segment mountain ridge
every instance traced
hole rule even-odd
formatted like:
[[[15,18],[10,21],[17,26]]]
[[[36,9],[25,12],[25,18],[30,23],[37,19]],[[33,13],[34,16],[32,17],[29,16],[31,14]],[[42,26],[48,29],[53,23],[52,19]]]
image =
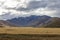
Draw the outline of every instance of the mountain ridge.
[[[52,17],[46,16],[47,15],[41,16],[32,15],[28,17],[22,17],[16,18],[9,20],[7,20],[16,25],[27,27],[30,26],[35,27],[44,22],[50,19]]]
[[[5,20],[0,20],[0,26],[4,26],[15,27],[34,27],[47,28],[56,28],[60,27],[60,18],[56,17],[50,17],[45,15],[43,16],[39,16],[31,15],[33,16],[26,17],[22,17],[14,18],[9,20],[3,21]]]

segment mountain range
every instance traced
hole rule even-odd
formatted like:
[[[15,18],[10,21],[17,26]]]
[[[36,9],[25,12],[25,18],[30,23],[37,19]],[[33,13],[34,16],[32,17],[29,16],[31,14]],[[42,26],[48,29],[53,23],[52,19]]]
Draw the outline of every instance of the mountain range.
[[[60,27],[60,18],[56,17],[52,17],[44,15],[42,16],[30,15],[32,16],[26,17],[20,17],[7,20],[0,20],[0,27],[8,26],[13,27],[38,27],[49,28],[47,27],[52,28],[56,27],[54,28]]]

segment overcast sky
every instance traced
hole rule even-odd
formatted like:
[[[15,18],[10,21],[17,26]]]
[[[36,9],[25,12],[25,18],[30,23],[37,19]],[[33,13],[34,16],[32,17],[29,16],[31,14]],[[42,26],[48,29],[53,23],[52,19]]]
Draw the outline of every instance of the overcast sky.
[[[36,15],[46,15],[54,17],[60,17],[60,0],[0,0],[0,19],[9,19],[22,16],[27,17],[25,16]]]

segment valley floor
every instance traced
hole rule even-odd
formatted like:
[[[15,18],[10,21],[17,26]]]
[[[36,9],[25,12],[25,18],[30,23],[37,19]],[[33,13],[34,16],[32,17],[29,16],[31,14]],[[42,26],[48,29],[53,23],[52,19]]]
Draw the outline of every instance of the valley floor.
[[[60,34],[60,28],[38,28],[26,27],[2,27],[4,28],[0,28],[0,35],[1,33],[10,34]]]
[[[20,28],[16,27],[4,27],[6,28],[2,27],[4,28],[0,28],[0,40],[60,40],[60,28],[38,28],[26,27],[18,27]]]

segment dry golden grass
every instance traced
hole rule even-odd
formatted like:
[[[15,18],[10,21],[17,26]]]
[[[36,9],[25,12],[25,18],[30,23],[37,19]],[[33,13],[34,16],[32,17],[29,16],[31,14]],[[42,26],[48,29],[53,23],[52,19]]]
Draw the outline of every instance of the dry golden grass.
[[[0,29],[0,40],[60,40],[60,28],[38,28],[26,27],[3,27],[1,28]],[[59,35],[54,35],[57,34]],[[48,35],[49,33],[50,35]],[[44,35],[43,36],[43,34],[44,34]],[[53,35],[51,35],[51,34],[52,34]]]
[[[0,28],[0,35],[1,33],[10,34],[60,34],[60,28],[38,28],[26,27],[4,27],[6,28],[2,27],[4,28]]]

